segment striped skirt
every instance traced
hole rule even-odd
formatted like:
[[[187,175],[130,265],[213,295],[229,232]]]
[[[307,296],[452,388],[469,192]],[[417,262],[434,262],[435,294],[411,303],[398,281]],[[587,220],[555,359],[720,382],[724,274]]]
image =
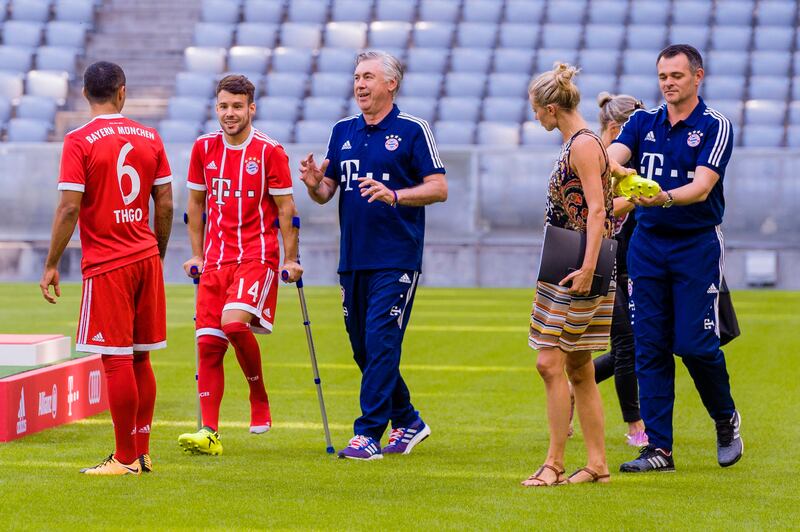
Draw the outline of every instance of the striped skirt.
[[[537,350],[556,347],[565,352],[606,350],[609,343],[616,285],[613,279],[607,296],[590,297],[575,297],[568,294],[568,289],[554,284],[537,282],[536,294],[531,313],[529,340],[529,346]]]

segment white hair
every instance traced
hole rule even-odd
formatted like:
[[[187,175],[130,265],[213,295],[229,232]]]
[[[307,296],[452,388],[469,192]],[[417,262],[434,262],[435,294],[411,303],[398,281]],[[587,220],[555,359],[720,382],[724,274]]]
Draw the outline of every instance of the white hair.
[[[393,100],[398,93],[403,76],[404,70],[402,64],[397,58],[386,52],[379,50],[365,50],[357,54],[355,62],[356,66],[365,61],[372,60],[376,60],[380,61],[383,67],[384,77],[388,80],[395,80],[397,85],[392,93]]]

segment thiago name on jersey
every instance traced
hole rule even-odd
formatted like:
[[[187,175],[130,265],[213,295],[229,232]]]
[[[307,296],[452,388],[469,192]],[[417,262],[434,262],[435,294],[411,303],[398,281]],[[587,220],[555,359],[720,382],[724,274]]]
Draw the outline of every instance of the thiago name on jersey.
[[[155,136],[153,132],[138,127],[126,126],[116,126],[116,128],[112,127],[103,127],[84,137],[90,144],[107,136],[116,134],[123,135],[134,135],[146,138],[151,140],[155,140]]]

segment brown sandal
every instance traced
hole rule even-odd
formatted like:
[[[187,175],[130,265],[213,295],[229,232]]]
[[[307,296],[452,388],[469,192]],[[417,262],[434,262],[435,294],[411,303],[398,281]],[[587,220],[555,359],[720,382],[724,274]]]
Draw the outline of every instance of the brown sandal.
[[[535,473],[522,482],[522,485],[526,487],[548,487],[557,485],[565,481],[560,478],[565,472],[565,470],[559,470],[548,464],[543,464]],[[546,468],[556,474],[556,479],[552,482],[547,482],[539,476],[543,473]],[[542,483],[540,484],[524,484],[529,481],[537,481]]]
[[[580,482],[577,484],[584,483],[597,483],[604,479],[610,478],[610,474],[600,475],[588,467],[584,467],[575,471],[568,478],[558,484],[573,484],[570,479],[574,478],[574,477],[583,472],[587,473],[592,479],[584,482]]]

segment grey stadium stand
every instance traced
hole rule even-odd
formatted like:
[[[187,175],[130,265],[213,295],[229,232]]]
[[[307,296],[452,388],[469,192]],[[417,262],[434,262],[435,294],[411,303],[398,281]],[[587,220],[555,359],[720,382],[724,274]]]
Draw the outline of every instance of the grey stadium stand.
[[[782,144],[783,138],[783,128],[776,128],[772,126],[767,126],[751,125],[744,129],[742,145],[746,147],[751,147],[774,148],[778,147]]]
[[[577,61],[577,50],[573,49],[546,49],[542,48],[538,50],[536,60],[535,74],[550,70],[552,69],[555,62],[560,62],[572,64],[574,65]]]
[[[662,1],[644,0],[637,0],[631,3],[631,22],[635,24],[666,24],[669,16],[670,10]]]
[[[450,121],[464,120],[473,122],[477,122],[480,116],[480,110],[481,102],[480,98],[474,97],[458,97],[449,96],[439,99],[439,120]]]
[[[789,77],[792,58],[790,52],[760,51],[753,51],[750,58],[751,75],[760,76],[774,76]]]
[[[712,76],[721,75],[737,75],[742,76],[746,74],[748,62],[747,55],[742,53],[717,50],[713,50],[706,57],[706,69],[708,74]]]
[[[258,120],[253,123],[255,128],[265,133],[270,137],[283,144],[293,142],[293,137],[294,123],[285,121],[262,120]]]
[[[753,125],[771,126],[782,131],[787,108],[786,102],[767,100],[750,100],[745,103],[745,122],[748,126]]]
[[[500,21],[503,9],[503,0],[465,0],[463,6],[463,20],[467,22],[474,22],[489,23],[495,25]]]
[[[355,53],[350,50],[324,48],[321,49],[317,58],[316,64],[318,72],[333,72],[338,73],[347,72],[353,69],[355,58]]]
[[[491,49],[462,48],[454,48],[451,53],[450,62],[450,69],[454,72],[469,72],[481,74],[485,74],[489,69],[492,62],[492,58],[493,54]]]
[[[626,32],[627,38],[627,47],[629,50],[642,51],[647,51],[651,56],[651,63],[656,63],[652,57],[654,52],[656,53],[662,49],[666,45],[667,35],[667,26],[661,25],[639,24],[641,25],[629,26]]]
[[[786,0],[778,1],[763,0],[758,2],[756,9],[756,20],[759,25],[782,26],[794,26],[796,22],[797,12],[797,7],[796,2]]]
[[[25,1],[16,0],[11,6],[11,19],[21,21],[45,22],[49,18],[51,2],[48,0],[23,0]]]
[[[196,122],[185,120],[166,119],[160,122],[158,128],[159,133],[164,143],[191,143],[197,138],[201,131],[201,126],[200,122]]]
[[[79,48],[83,48],[86,40],[86,33],[87,29],[86,25],[80,23],[69,21],[52,21],[47,23],[44,30],[45,34],[45,42],[47,45]]]
[[[575,82],[581,93],[583,100],[587,97],[594,99],[601,92],[605,91],[614,93],[616,89],[616,76],[612,74],[601,75],[580,74],[575,78]],[[626,92],[624,89],[620,92]]]
[[[787,136],[787,144],[789,147],[796,148],[800,147],[800,126],[796,125],[792,125],[788,127]]]
[[[754,42],[756,50],[773,51],[787,51],[791,50],[792,44],[795,34],[794,27],[757,27],[754,33]]]
[[[467,121],[437,121],[434,125],[434,133],[438,144],[445,145],[466,145],[474,143],[476,123]]]
[[[3,23],[3,42],[7,45],[27,47],[37,47],[42,41],[42,37],[44,25],[42,22],[38,22],[23,20],[12,20]]]
[[[419,11],[419,16],[420,20],[442,22],[455,22],[458,20],[460,8],[460,0],[420,0]]]
[[[248,22],[261,23],[269,23],[276,24],[281,22],[283,18],[284,8],[284,4],[283,0],[245,0],[243,7],[243,12],[244,20]]]
[[[435,73],[439,74],[443,73],[446,69],[449,53],[449,49],[445,48],[413,48],[409,50],[406,62],[408,72],[415,73]]]
[[[206,47],[216,47],[227,48],[231,46],[233,42],[234,28],[234,24],[221,24],[210,22],[200,22],[195,24],[193,41],[195,46]]]
[[[428,47],[449,48],[452,44],[455,27],[452,23],[438,22],[426,22],[418,22],[414,25],[413,38],[414,45],[420,47]]]
[[[14,118],[8,121],[7,134],[8,141],[13,142],[45,142],[49,134],[51,128],[50,123],[39,120],[20,118]]]
[[[387,47],[394,48],[405,48],[408,44],[413,27],[411,23],[402,21],[378,21],[370,23],[369,43],[371,47],[383,49]]]
[[[272,62],[271,67],[273,72],[296,72],[307,73],[311,71],[314,58],[314,52],[312,49],[280,47],[275,49],[272,55]]]
[[[332,121],[302,120],[297,123],[295,130],[295,142],[303,144],[315,144],[326,145],[328,141],[333,123]]]
[[[705,102],[709,107],[721,113],[733,123],[738,126],[741,126],[743,122],[743,113],[744,105],[741,100],[710,100]]]
[[[493,69],[494,72],[507,73],[530,73],[532,70],[535,51],[533,50],[515,49],[499,48],[494,52]]]
[[[25,95],[20,98],[16,111],[16,117],[20,118],[35,119],[50,123],[54,121],[55,116],[58,106],[55,100],[45,97],[29,95]]]
[[[298,95],[305,94],[306,87],[308,83],[308,74],[272,72],[267,74],[265,82],[266,94],[270,96],[286,96],[297,97]]]
[[[309,23],[323,23],[327,18],[328,4],[330,3],[326,0],[294,0],[288,3],[288,13],[287,18],[290,22]]]
[[[303,107],[303,118],[306,120],[318,120],[334,122],[342,118],[345,114],[345,108],[346,100],[343,98],[317,97],[309,97],[304,100]]]
[[[288,97],[266,96],[258,99],[256,108],[257,118],[261,120],[284,121],[294,121],[298,119],[300,115],[299,111],[300,107],[300,99],[295,97]]]
[[[32,67],[33,61],[33,53],[31,49],[22,47],[2,45],[0,48],[0,70],[11,72],[15,72],[22,73],[27,71]]]
[[[726,26],[740,26],[750,24],[753,16],[754,4],[753,0],[738,0],[734,1],[729,1],[725,2],[724,7],[715,11],[715,24]]]
[[[54,5],[55,17],[56,20],[80,23],[87,25],[92,25],[94,17],[95,5],[94,0],[56,0]]]
[[[751,26],[717,26],[712,29],[712,36],[711,38],[712,48],[716,50],[725,50],[730,51],[734,50],[741,51],[746,51],[750,45],[752,30]]]
[[[515,97],[513,98],[527,97],[527,88],[530,80],[528,74],[495,73],[491,73],[488,79],[488,96],[495,97]]]
[[[369,22],[371,15],[371,1],[357,0],[334,0],[331,9],[331,20],[341,22]]]
[[[186,120],[199,123],[205,121],[208,115],[209,107],[209,100],[204,98],[200,98],[181,96],[171,97],[168,103],[167,110],[167,118],[174,120]]]
[[[625,74],[644,75],[648,75],[655,79],[657,71],[656,62],[655,58],[656,54],[651,51],[627,50],[623,59],[623,71]]]
[[[592,23],[610,24],[617,25],[624,24],[628,15],[628,7],[627,3],[613,1],[593,0],[589,6],[589,21]]]
[[[606,50],[596,50],[584,49],[580,53],[577,64],[581,69],[581,74],[612,74],[616,72],[619,63],[620,53],[616,51]]]
[[[265,73],[270,59],[271,53],[270,49],[262,47],[244,46],[235,46],[230,48],[228,56],[228,70],[235,72],[252,72],[261,74]]]
[[[528,50],[534,49],[539,38],[540,28],[538,25],[532,25],[513,23],[505,23],[500,26],[499,35],[499,46],[503,48],[516,48]]]
[[[216,76],[201,73],[191,72],[180,72],[176,75],[175,96],[182,96],[198,97],[207,99],[214,97],[215,88],[217,83]]]
[[[7,122],[11,116],[12,106],[11,100],[0,95],[0,129],[4,129]]]
[[[0,70],[0,97],[7,99],[11,101],[15,101],[22,96],[24,87],[24,76],[20,73],[8,72]]]
[[[688,25],[693,26],[706,26],[710,21],[713,5],[712,0],[679,0],[673,3],[671,11],[672,13],[672,24]]]
[[[202,0],[201,7],[201,21],[214,22],[224,24],[233,24],[238,22],[241,3],[239,0]]]
[[[321,43],[321,26],[316,24],[300,23],[285,23],[281,26],[280,33],[280,42],[282,46],[304,48],[315,49],[319,47]]]
[[[77,52],[71,48],[51,46],[40,46],[36,52],[36,68],[40,70],[58,70],[67,72],[71,79],[75,77],[76,71]]]
[[[400,91],[404,96],[431,97],[435,98],[439,96],[443,76],[440,74],[428,74],[430,73],[421,74],[409,73],[404,76]]]
[[[353,94],[353,78],[351,74],[339,73],[314,73],[311,77],[311,95],[317,96],[341,98],[345,98]]]
[[[789,123],[792,125],[800,125],[800,101],[792,101],[789,105]]]
[[[392,21],[413,22],[415,16],[416,2],[405,0],[377,0],[375,6],[376,20],[381,21]]]
[[[710,100],[727,99],[741,99],[744,95],[744,91],[746,87],[746,79],[742,76],[731,76],[713,75],[704,80],[701,86],[704,97]]]
[[[541,22],[544,12],[545,0],[506,0],[505,9],[504,20],[508,22],[523,23],[532,24]]]
[[[548,48],[577,49],[580,42],[582,31],[580,25],[562,24],[546,24],[542,29],[543,47]]]
[[[68,89],[69,77],[66,72],[56,71],[32,70],[28,72],[26,80],[26,93],[33,95],[51,98],[57,101],[59,105],[63,105],[68,95]]]
[[[677,25],[673,24],[669,30],[668,43],[682,43],[689,44],[698,49],[705,58],[705,52],[709,47],[709,37],[708,32],[703,29],[696,26],[688,25]]]
[[[624,41],[625,37],[625,27],[619,25],[597,24],[591,24],[584,27],[584,35],[586,48],[593,51],[606,50],[618,50]]]
[[[490,121],[511,122],[520,123],[525,115],[525,111],[528,107],[529,103],[527,99],[515,99],[503,97],[489,97],[483,100],[482,116],[484,121]]]
[[[559,146],[562,142],[562,137],[556,132],[548,132],[537,122],[527,121],[522,124],[522,128],[521,140],[523,145],[540,146]]]
[[[474,97],[481,98],[485,92],[486,80],[486,75],[475,73],[451,72],[445,75],[445,94],[449,96]]]
[[[325,36],[325,47],[353,49],[360,49],[366,47],[367,37],[367,24],[362,22],[331,22],[326,25]]]
[[[753,99],[785,100],[789,94],[791,79],[786,77],[768,76],[751,76],[749,80],[749,97]]]
[[[587,0],[552,0],[548,2],[547,19],[549,23],[564,24],[579,24],[583,21],[587,5]]]
[[[397,104],[400,110],[423,119],[429,122],[433,122],[436,112],[436,108],[437,104],[436,100],[429,98],[422,98],[407,96],[401,96],[397,98]]]
[[[459,24],[456,33],[456,46],[468,48],[479,48],[490,49],[494,47],[497,37],[497,25],[477,22],[464,22]]]
[[[485,121],[478,124],[477,135],[477,143],[481,145],[502,146],[517,146],[520,142],[520,127],[518,122],[501,122]]]
[[[184,51],[185,64],[188,71],[198,72],[212,74],[221,74],[225,69],[227,50],[222,48],[189,47]]]
[[[238,24],[236,32],[236,44],[244,46],[255,46],[268,48],[272,48],[277,44],[278,26],[274,24],[258,22],[249,22],[243,22]]]

